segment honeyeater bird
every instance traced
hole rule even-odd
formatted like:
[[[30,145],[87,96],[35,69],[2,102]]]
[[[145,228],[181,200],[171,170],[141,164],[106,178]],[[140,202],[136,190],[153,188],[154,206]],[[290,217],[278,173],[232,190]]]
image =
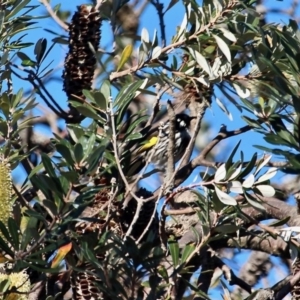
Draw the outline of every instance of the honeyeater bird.
[[[130,164],[130,169],[127,173],[129,176],[139,173],[146,163],[150,158],[150,162],[154,164],[157,169],[163,172],[166,167],[168,159],[168,153],[169,129],[170,123],[168,120],[160,129],[156,128],[153,130],[150,129],[143,139],[145,140],[144,144],[140,147],[134,152],[134,158]],[[189,131],[191,120],[195,118],[183,113],[179,114],[176,114],[175,119],[174,154],[174,159],[175,163],[179,161],[183,156],[191,138]]]

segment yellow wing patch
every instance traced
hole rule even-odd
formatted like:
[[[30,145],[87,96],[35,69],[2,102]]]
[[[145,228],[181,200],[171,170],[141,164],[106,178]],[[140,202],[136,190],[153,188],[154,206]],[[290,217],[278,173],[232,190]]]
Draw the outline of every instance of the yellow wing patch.
[[[141,153],[150,149],[154,147],[158,141],[158,137],[152,137],[151,139],[147,141],[144,145],[139,148],[138,153]]]

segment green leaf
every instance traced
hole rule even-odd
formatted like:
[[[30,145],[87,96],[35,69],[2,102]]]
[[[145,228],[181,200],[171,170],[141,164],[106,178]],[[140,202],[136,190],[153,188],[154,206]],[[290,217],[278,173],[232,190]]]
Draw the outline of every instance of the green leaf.
[[[241,141],[240,139],[239,141],[234,148],[231,153],[225,165],[227,167],[224,169],[228,170],[233,163],[233,158],[236,153],[237,150],[240,145]]]
[[[117,124],[118,126],[122,121],[128,107],[132,100],[135,96],[136,91],[139,89],[144,82],[144,80],[141,80],[124,87],[119,93],[116,99],[116,101],[115,105],[119,106],[118,107],[118,111]]]
[[[215,191],[218,198],[223,204],[228,205],[233,205],[233,206],[237,205],[237,203],[235,199],[233,197],[222,191],[216,186],[215,187]]]
[[[229,48],[225,41],[216,35],[212,35],[215,39],[219,48],[222,52],[228,61],[229,62],[231,62],[231,53]]]
[[[214,75],[212,73],[211,67],[203,55],[199,52],[190,47],[188,49],[191,54],[194,58],[199,66],[201,68],[210,76]]]
[[[0,230],[4,238],[8,241],[10,241],[10,235],[8,229],[5,224],[1,221],[0,222]]]
[[[178,0],[171,0],[169,3],[169,4],[164,13],[164,14],[170,9],[177,3],[180,1]]]
[[[44,38],[42,38],[37,41],[37,42],[34,49],[34,52],[36,56],[36,60],[39,65],[45,53],[47,46],[47,40]]]
[[[82,92],[85,97],[89,100],[93,102],[94,102],[94,97],[91,91],[86,89],[83,89]]]
[[[257,153],[255,153],[252,157],[250,161],[244,170],[241,172],[239,177],[242,178],[246,176],[252,171],[256,164],[257,158]]]
[[[83,158],[85,159],[90,156],[90,155],[92,151],[95,146],[96,136],[96,134],[92,133],[88,140],[85,144],[84,149],[84,156]],[[75,150],[74,151],[75,153]]]
[[[19,104],[23,96],[23,88],[21,88],[17,93],[17,94],[13,96],[12,108],[16,108]]]
[[[42,161],[46,171],[47,171],[47,175],[48,173],[50,177],[57,178],[54,168],[53,168],[51,159],[46,154],[42,153],[41,156]]]
[[[181,260],[181,264],[184,264],[189,257],[193,252],[195,250],[195,246],[191,244],[187,245],[186,245],[183,250],[182,253]]]
[[[32,178],[32,176],[33,176],[39,172],[44,168],[43,164],[40,164],[38,165],[32,169],[28,177],[28,179]]]
[[[24,8],[30,1],[31,0],[20,0],[14,3],[18,3],[12,10],[8,15],[7,13],[5,20],[9,20],[10,19]]]
[[[108,98],[105,98],[104,94],[99,91],[95,91],[97,92],[94,92],[94,98],[95,102],[99,107],[101,110],[106,111],[107,109],[108,104],[107,99]]]
[[[0,282],[0,292],[3,293],[7,292],[8,288],[10,287],[11,283],[9,279],[2,279]]]
[[[151,59],[153,60],[159,58],[161,54],[162,50],[163,49],[159,46],[156,46],[152,51],[152,55]]]
[[[37,63],[33,61],[24,53],[19,51],[18,50],[17,55],[22,61],[22,65],[25,66],[33,66]]]
[[[118,65],[117,72],[123,68],[123,67],[129,59],[131,57],[133,49],[133,45],[131,44],[130,44],[126,45],[126,46],[122,52],[119,64]]]
[[[19,229],[14,219],[10,218],[8,220],[8,227],[10,234],[12,238],[12,243],[15,251],[19,251],[20,241],[19,242],[19,237],[20,227]]]
[[[21,249],[22,250],[26,250],[27,246],[28,246],[32,239],[36,239],[36,241],[39,237],[37,229],[38,227],[38,219],[34,217],[30,217],[25,215],[23,215],[20,228],[22,232]],[[26,226],[27,227],[23,228],[24,221],[22,220],[26,220]]]
[[[95,120],[104,121],[91,106],[92,105],[86,104],[81,104],[76,101],[69,101],[79,112],[85,116]]]
[[[217,232],[227,234],[236,233],[240,228],[240,227],[233,224],[223,224],[220,226],[216,226],[214,230]]]
[[[126,141],[130,141],[139,139],[143,137],[141,133],[133,133],[131,134],[126,137]]]
[[[74,165],[74,161],[72,156],[71,154],[70,147],[69,149],[66,145],[62,144],[57,144],[56,146],[56,150],[59,152],[69,165],[69,166],[73,166]]]
[[[75,160],[77,163],[78,164],[82,161],[84,154],[83,148],[82,144],[78,143],[77,143],[74,148],[74,154]]]
[[[8,242],[12,243],[11,242],[11,239],[8,231],[4,224],[0,221],[0,230],[3,235],[3,237],[0,234],[0,249],[4,251],[6,253],[13,257],[15,252],[10,249],[10,247],[8,247]],[[4,236],[5,240],[3,239]]]
[[[176,268],[179,264],[179,246],[177,241],[173,240],[169,240],[168,242],[169,248],[173,263],[173,266]]]
[[[101,87],[100,92],[102,93],[106,100],[108,100],[110,98],[111,94],[111,89],[110,82],[108,80],[104,80]]]
[[[290,219],[291,217],[289,216],[287,217],[286,217],[280,220],[277,220],[268,224],[268,226],[273,227],[280,227],[287,224],[287,223]]]
[[[250,205],[256,209],[260,211],[265,212],[265,209],[263,205],[255,198],[249,194],[245,192],[244,194],[245,198]]]

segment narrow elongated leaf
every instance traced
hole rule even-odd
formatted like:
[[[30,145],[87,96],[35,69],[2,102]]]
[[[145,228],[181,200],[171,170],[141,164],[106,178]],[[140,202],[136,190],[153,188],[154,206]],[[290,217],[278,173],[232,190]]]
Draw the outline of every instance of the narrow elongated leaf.
[[[23,0],[18,2],[20,3],[12,9],[14,10],[12,10],[8,15],[7,14],[5,19],[8,20],[15,15],[25,7],[30,1],[31,0]]]
[[[228,180],[232,180],[239,176],[241,172],[242,168],[242,164],[240,164],[232,174]]]
[[[250,90],[242,86],[235,83],[232,83],[232,85],[237,93],[237,95],[243,99],[245,99],[249,97],[250,95]]]
[[[74,161],[72,156],[71,153],[70,149],[65,145],[63,144],[57,144],[56,147],[56,149],[62,156],[70,166],[73,166],[74,165]]]
[[[146,28],[143,28],[141,34],[141,40],[146,43],[149,43],[149,34]]]
[[[189,48],[189,50],[192,55],[196,61],[199,66],[210,76],[212,76],[213,75],[211,69],[211,68],[204,56],[197,51],[192,48]]]
[[[169,4],[164,13],[164,14],[170,9],[178,2],[180,1],[178,0],[171,0],[169,3]]]
[[[215,185],[215,189],[216,195],[217,195],[219,200],[224,204],[229,205],[233,205],[233,206],[237,205],[237,203],[235,199],[226,193],[222,191],[216,186]]]
[[[232,115],[231,113],[223,103],[217,98],[216,97],[216,102],[223,112],[225,112],[225,113],[232,122],[233,119]]]
[[[222,180],[226,177],[226,165],[224,164],[222,164],[217,170],[215,174],[214,178],[216,182],[220,182]]]
[[[240,145],[241,141],[240,139],[239,141],[234,148],[231,153],[226,163],[226,167],[227,169],[231,166],[233,162],[233,158],[236,153],[237,150]]]
[[[84,154],[83,148],[82,144],[78,143],[77,143],[74,148],[74,154],[75,160],[78,164],[82,161]]]
[[[126,63],[128,61],[132,54],[133,50],[133,46],[134,45],[130,44],[126,46],[123,51],[121,55],[120,61],[118,65],[117,71],[121,70]],[[148,37],[149,39],[149,36]]]
[[[174,267],[177,267],[179,263],[179,246],[177,242],[178,241],[172,240],[170,241],[169,242],[169,248],[173,263]]]
[[[38,40],[35,46],[34,52],[36,56],[36,60],[38,64],[40,63],[45,53],[47,46],[47,40],[44,38],[42,38]]]
[[[272,178],[276,175],[277,172],[277,168],[273,167],[271,168],[264,174],[259,178],[258,179],[256,182],[257,183],[263,182],[268,180]]]
[[[14,250],[19,251],[20,242],[19,239],[19,234],[20,230],[17,225],[14,219],[10,218],[8,220],[8,227],[10,234],[11,235],[13,244]]]
[[[104,96],[107,101],[111,95],[111,86],[109,81],[108,80],[104,80],[101,87],[100,91]]]
[[[255,188],[259,190],[261,194],[265,197],[272,197],[274,196],[276,192],[274,188],[272,186],[268,185],[256,185]]]
[[[272,157],[273,156],[269,155],[263,158],[261,164],[260,162],[254,174],[256,175],[264,166],[266,166],[271,159]]]
[[[184,264],[191,254],[195,249],[195,246],[192,244],[188,244],[190,245],[185,246],[182,252],[181,261],[182,264]]]
[[[96,91],[94,94],[94,99],[96,103],[99,107],[102,110],[106,111],[107,109],[107,102],[108,102],[104,95],[99,91]]]
[[[229,40],[233,42],[236,42],[237,40],[237,39],[233,33],[228,30],[224,28],[221,27],[217,29],[221,30],[224,36],[225,37]]]
[[[233,181],[228,183],[228,188],[230,191],[231,192],[239,194],[243,194],[243,189],[242,184],[238,181]]]
[[[219,48],[225,56],[229,63],[230,61],[231,63],[231,53],[229,48],[225,41],[216,35],[213,35],[213,36],[215,39]]]
[[[265,211],[265,209],[263,205],[259,202],[258,201],[258,200],[254,198],[249,194],[245,192],[244,194],[245,198],[250,205],[257,209],[261,211]]]
[[[45,168],[45,169],[49,175],[50,176],[55,178],[57,177],[54,169],[52,165],[51,159],[45,154],[43,153],[42,152],[41,156],[43,164]]]
[[[154,59],[158,58],[161,54],[161,47],[159,46],[157,46],[153,49],[152,54],[152,59]]]
[[[252,157],[250,161],[246,167],[242,172],[240,175],[241,178],[248,175],[253,169],[256,163],[257,157],[257,153],[255,153]]]
[[[255,178],[253,174],[250,174],[245,180],[242,185],[245,188],[252,188],[252,187],[255,182]]]

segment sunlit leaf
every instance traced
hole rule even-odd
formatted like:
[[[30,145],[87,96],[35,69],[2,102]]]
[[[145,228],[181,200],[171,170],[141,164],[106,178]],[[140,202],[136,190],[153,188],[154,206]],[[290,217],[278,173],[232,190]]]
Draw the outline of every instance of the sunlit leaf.
[[[222,164],[217,170],[215,174],[214,178],[216,182],[220,182],[222,180],[226,177],[226,165],[224,164]]]
[[[255,178],[253,174],[250,174],[244,181],[242,184],[243,187],[246,188],[251,188],[255,182]]]
[[[234,193],[241,194],[243,193],[243,189],[242,184],[238,181],[233,181],[228,183],[228,187],[229,191]]]
[[[272,178],[276,175],[277,171],[277,168],[273,167],[269,169],[268,170],[268,171],[260,177],[257,179],[256,183],[258,183],[266,181]]]
[[[276,192],[274,188],[272,186],[268,185],[255,185],[255,188],[259,190],[261,194],[265,197],[272,197],[274,196]]]
[[[233,206],[237,205],[237,203],[235,199],[226,193],[222,191],[216,186],[214,187],[219,200],[224,204],[229,205],[233,205]]]
[[[231,62],[231,53],[229,48],[225,41],[219,37],[215,35],[212,36],[215,38],[215,39],[218,45],[218,46],[229,62]]]
[[[131,44],[128,45],[127,44],[123,51],[121,55],[121,56],[118,66],[117,71],[121,70],[126,63],[128,61],[132,54],[133,49],[133,45]]]

